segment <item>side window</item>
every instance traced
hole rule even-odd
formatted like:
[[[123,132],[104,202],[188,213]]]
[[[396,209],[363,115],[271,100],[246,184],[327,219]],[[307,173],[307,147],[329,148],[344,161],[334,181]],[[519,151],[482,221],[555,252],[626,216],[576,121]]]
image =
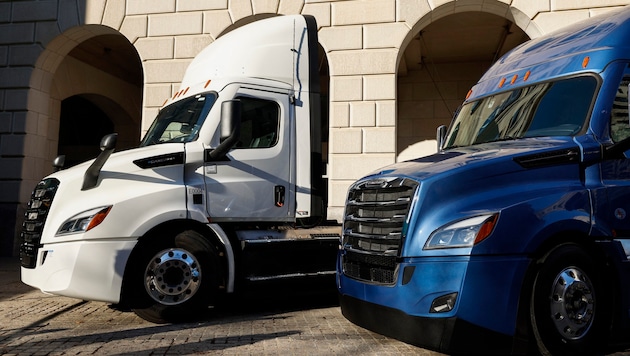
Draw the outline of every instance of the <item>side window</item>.
[[[280,110],[279,106],[276,102],[267,100],[248,97],[239,97],[242,104],[241,140],[236,148],[267,148],[275,146],[278,141],[279,125]]]
[[[630,120],[628,114],[628,86],[630,83],[630,75],[624,75],[624,76],[617,90],[617,91],[611,112],[610,133],[613,142],[618,142],[630,136]]]

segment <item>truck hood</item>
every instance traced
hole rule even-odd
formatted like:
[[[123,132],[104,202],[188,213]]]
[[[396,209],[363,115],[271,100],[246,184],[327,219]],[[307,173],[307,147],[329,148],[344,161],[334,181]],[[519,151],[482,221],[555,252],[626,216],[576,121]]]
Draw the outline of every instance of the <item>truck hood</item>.
[[[140,218],[144,215],[154,217],[164,213],[155,211],[159,206],[168,206],[171,211],[185,211],[184,201],[185,189],[182,184],[184,152],[184,143],[166,143],[164,144],[144,147],[113,153],[105,163],[99,175],[96,186],[82,190],[85,172],[94,160],[54,173],[43,179],[56,179],[58,183],[44,228],[42,243],[89,238],[91,231],[85,234],[71,234],[61,237],[54,237],[57,231],[68,219],[90,210],[106,207],[113,207],[104,224],[109,222],[116,226],[105,227],[102,231],[113,236],[131,236],[139,229],[138,224],[151,218]],[[93,236],[103,238],[102,232]],[[160,204],[161,200],[166,200],[166,204]]]
[[[428,180],[438,176],[449,175],[455,171],[474,169],[480,166],[493,166],[492,170],[487,172],[488,175],[504,174],[511,171],[542,166],[552,163],[559,164],[564,159],[568,163],[578,159],[578,145],[570,137],[546,138],[531,138],[508,141],[495,142],[448,150],[428,156],[390,165],[371,173],[367,178],[384,175],[411,178],[418,181]]]

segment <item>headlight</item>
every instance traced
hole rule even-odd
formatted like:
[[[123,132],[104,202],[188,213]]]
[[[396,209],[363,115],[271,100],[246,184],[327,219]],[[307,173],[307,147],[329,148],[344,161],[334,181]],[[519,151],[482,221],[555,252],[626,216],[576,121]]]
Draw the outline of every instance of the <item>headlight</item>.
[[[498,214],[487,214],[473,217],[455,222],[442,227],[432,233],[425,245],[424,249],[455,248],[470,247],[482,241],[491,234],[498,219]]]
[[[71,233],[86,232],[99,225],[105,218],[113,206],[107,206],[105,207],[101,207],[89,210],[76,215],[65,221],[58,230],[56,235],[70,234]]]

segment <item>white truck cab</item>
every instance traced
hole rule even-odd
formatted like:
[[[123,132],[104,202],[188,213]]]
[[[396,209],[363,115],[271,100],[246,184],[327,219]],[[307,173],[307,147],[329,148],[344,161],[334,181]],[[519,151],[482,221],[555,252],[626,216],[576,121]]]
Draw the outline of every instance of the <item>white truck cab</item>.
[[[45,292],[83,299],[127,304],[140,316],[155,323],[184,320],[198,315],[199,309],[211,305],[218,294],[233,292],[238,281],[334,274],[340,227],[336,226],[295,229],[299,222],[325,220],[324,183],[322,173],[317,27],[314,17],[297,15],[276,17],[252,23],[228,33],[203,50],[190,64],[178,92],[165,103],[138,148],[114,153],[116,134],[103,137],[101,154],[94,160],[51,174],[37,185],[28,206],[22,234],[21,256],[23,282]]]

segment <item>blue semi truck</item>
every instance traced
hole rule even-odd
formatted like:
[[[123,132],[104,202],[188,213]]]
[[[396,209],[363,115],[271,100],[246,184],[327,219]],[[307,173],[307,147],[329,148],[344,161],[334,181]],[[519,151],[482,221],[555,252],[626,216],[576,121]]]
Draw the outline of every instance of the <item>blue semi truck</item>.
[[[447,353],[498,353],[587,354],[604,352],[606,345],[628,339],[630,324],[630,122],[628,116],[628,86],[630,82],[630,8],[625,8],[559,30],[521,45],[498,60],[472,88],[447,130],[438,128],[438,153],[385,167],[355,182],[349,187],[337,264],[337,282],[343,316],[362,327],[417,345]]]

